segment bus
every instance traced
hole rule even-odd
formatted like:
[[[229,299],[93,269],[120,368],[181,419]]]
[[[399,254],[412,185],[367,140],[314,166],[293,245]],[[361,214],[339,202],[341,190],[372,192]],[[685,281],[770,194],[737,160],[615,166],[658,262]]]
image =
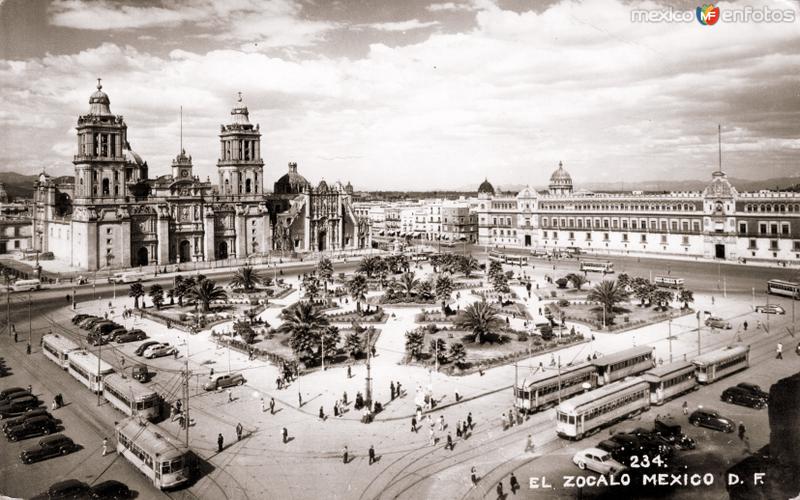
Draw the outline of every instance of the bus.
[[[598,376],[598,385],[602,386],[625,378],[625,377],[637,375],[649,370],[655,367],[655,360],[653,354],[653,348],[648,346],[640,346],[620,351],[612,354],[601,356],[594,360],[592,360],[592,364],[597,368]]]
[[[65,370],[69,369],[68,368],[69,353],[80,349],[80,345],[69,339],[58,334],[47,334],[42,337],[42,351],[45,356]]]
[[[490,250],[488,253],[488,259],[491,261],[504,262],[504,255],[503,253],[496,250]]]
[[[119,423],[115,429],[117,444],[116,448],[118,453],[124,457],[141,472],[159,489],[175,488],[185,483],[190,479],[192,458],[190,449],[153,424],[137,418],[128,418]]]
[[[585,435],[599,431],[602,428],[635,414],[650,409],[650,388],[648,383],[639,377],[632,377],[570,399],[559,404],[556,411],[556,433],[563,438],[581,440]]]
[[[580,266],[580,271],[595,272],[610,273],[614,273],[614,266],[612,262],[590,261],[581,261]]]
[[[654,279],[654,284],[661,287],[682,289],[685,285],[685,281],[683,278],[679,278],[667,276],[656,276]]]
[[[70,352],[68,362],[68,373],[84,385],[88,387],[92,392],[99,393],[103,391],[103,377],[108,374],[114,371],[111,365],[101,360],[95,355],[84,350],[78,350]]]
[[[108,282],[111,283],[121,284],[124,283],[133,283],[137,282],[146,281],[148,278],[145,273],[137,272],[123,272],[119,273],[116,273],[112,276],[108,278]]]
[[[153,419],[159,415],[160,400],[158,393],[136,380],[117,373],[110,373],[103,379],[103,397],[113,406],[128,416],[138,415],[147,419]]]
[[[490,261],[495,261],[512,265],[520,266],[527,265],[528,261],[528,257],[524,255],[519,255],[505,254],[499,251],[495,250],[490,250],[488,253],[488,257]]]
[[[698,383],[705,384],[713,382],[720,378],[749,367],[750,345],[746,346],[741,344],[736,344],[696,357],[693,361],[695,368],[695,373]]]
[[[650,384],[650,400],[652,405],[661,405],[670,399],[674,397],[694,389],[698,386],[695,376],[695,367],[693,363],[689,361],[680,361],[678,362],[662,365],[646,372],[641,377]]]
[[[17,292],[22,291],[26,291],[39,290],[41,287],[41,281],[38,279],[28,279],[24,280],[18,280],[14,282],[11,286],[11,290]]]
[[[539,411],[582,392],[592,389],[596,386],[596,367],[589,363],[581,363],[574,366],[561,368],[560,371],[552,370],[544,371],[525,378],[515,388],[515,406],[521,410],[529,413]]]
[[[767,293],[770,294],[787,296],[800,301],[800,283],[785,281],[784,280],[772,279],[767,282]]]

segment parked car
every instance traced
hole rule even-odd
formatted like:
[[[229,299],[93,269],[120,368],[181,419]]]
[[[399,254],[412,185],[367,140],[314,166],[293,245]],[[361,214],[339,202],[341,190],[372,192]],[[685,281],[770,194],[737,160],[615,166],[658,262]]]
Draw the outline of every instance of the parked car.
[[[584,470],[588,469],[603,475],[608,475],[613,476],[627,468],[619,462],[613,459],[608,452],[598,448],[589,448],[577,452],[573,457],[573,461],[580,469]]]
[[[18,417],[8,419],[3,422],[2,426],[0,426],[0,430],[4,431],[8,428],[17,425],[21,424],[28,419],[41,416],[45,416],[55,421],[56,419],[44,408],[37,408],[25,413]]]
[[[13,387],[3,390],[0,394],[0,405],[8,403],[8,401],[16,397],[24,395],[30,395],[30,393],[27,389],[19,387]]]
[[[132,368],[132,378],[143,383],[147,382],[157,373],[155,372],[149,371],[147,366],[143,364],[139,364]]]
[[[107,321],[102,318],[95,316],[91,315],[78,322],[78,326],[83,329],[87,330],[92,328],[95,324],[101,321]]]
[[[764,305],[760,305],[755,307],[755,312],[759,313],[770,314],[775,314],[782,315],[786,314],[786,310],[782,306],[775,304],[768,304]]]
[[[767,405],[767,400],[764,398],[746,389],[736,386],[734,387],[730,387],[724,390],[721,395],[721,400],[725,402],[758,409],[764,409]]]
[[[87,343],[93,346],[106,345],[109,341],[108,337],[98,334],[91,334],[87,336]]]
[[[158,343],[149,347],[145,350],[143,356],[149,359],[171,355],[175,352],[175,348],[167,343]]]
[[[37,407],[41,404],[35,396],[27,395],[10,400],[9,402],[0,406],[0,419],[18,416],[27,411]]]
[[[45,416],[37,416],[26,420],[20,424],[6,428],[4,432],[7,438],[11,441],[16,441],[27,438],[37,436],[51,434],[57,430],[56,424],[52,419]]]
[[[737,387],[744,389],[754,394],[767,400],[769,399],[769,393],[761,389],[759,385],[743,382],[738,384],[737,383]]]
[[[243,385],[246,381],[242,375],[237,373],[237,374],[218,375],[204,385],[204,390],[211,391],[223,388],[239,385]]]
[[[107,335],[110,341],[115,341],[117,337],[118,337],[127,333],[129,331],[124,327],[120,326],[110,331]]]
[[[732,323],[721,318],[714,316],[709,316],[705,321],[705,325],[712,328],[723,329],[732,329]]]
[[[85,499],[89,497],[90,493],[90,489],[89,485],[76,479],[67,479],[69,480],[60,481],[51,485],[48,490],[41,494],[36,496],[31,500],[40,500]]]
[[[112,331],[123,326],[108,320],[104,320],[97,323],[92,327],[91,332],[95,334],[106,335]]]
[[[75,314],[72,319],[72,323],[76,325],[84,320],[94,316],[87,314]]]
[[[695,426],[701,426],[724,432],[734,432],[735,426],[734,422],[730,419],[722,416],[715,410],[711,409],[697,409],[689,417],[689,422]]]
[[[681,427],[671,417],[665,417],[654,420],[654,432],[666,439],[675,446],[683,450],[690,449],[694,449],[696,446],[694,439],[690,438],[681,432]]]
[[[156,345],[160,343],[157,341],[146,341],[139,345],[135,351],[134,352],[137,356],[141,356],[144,354],[145,350],[154,345]]]
[[[56,456],[61,455],[65,455],[74,451],[78,448],[72,439],[62,434],[55,434],[41,439],[36,446],[24,449],[20,454],[22,462],[28,464]]]
[[[132,492],[125,484],[115,480],[107,480],[91,487],[91,497],[89,498],[96,499],[109,500],[126,499],[132,497]]]
[[[651,430],[639,427],[629,433],[637,437],[645,448],[649,448],[653,450],[657,450],[659,454],[665,457],[669,457],[674,451],[673,447],[669,441],[658,434]]]
[[[114,337],[114,340],[119,343],[131,342],[136,341],[143,340],[147,338],[145,332],[140,329],[132,329],[134,330],[127,331]]]

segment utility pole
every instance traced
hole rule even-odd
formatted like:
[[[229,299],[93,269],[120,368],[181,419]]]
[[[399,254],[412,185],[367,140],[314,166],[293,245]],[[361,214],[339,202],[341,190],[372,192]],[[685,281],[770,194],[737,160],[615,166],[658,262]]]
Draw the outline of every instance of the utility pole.
[[[101,405],[100,375],[101,371],[101,364],[102,360],[101,356],[102,348],[102,337],[100,337],[98,348],[98,352],[97,359],[98,357],[97,370],[97,381],[96,379],[97,387],[97,406]]]
[[[558,399],[559,405],[561,402],[561,388],[560,367],[561,364],[560,361],[560,356],[559,354],[557,361],[557,368],[558,388]]]
[[[696,315],[697,317],[697,329],[698,351],[698,355],[702,354],[701,353],[701,324],[700,320],[701,312],[699,309]]]
[[[672,341],[671,326],[671,316],[672,314],[670,309],[668,324],[668,329],[669,351],[669,360],[671,364],[673,361]]]
[[[28,311],[29,329],[28,346],[29,350],[30,350],[32,339],[32,325],[31,302],[31,291],[29,288],[28,293]]]
[[[372,379],[371,378],[371,350],[372,352],[371,343],[371,331],[367,328],[367,360],[366,365],[367,371],[366,380],[366,386],[365,393],[367,406],[371,409],[371,399],[372,395],[371,386]]]
[[[324,360],[325,356],[324,345],[324,332],[320,332],[321,344],[321,366],[323,373],[325,370],[325,365]]]
[[[7,272],[4,271],[5,280],[6,284],[6,310],[7,308],[6,315],[6,328],[11,336],[11,332],[10,311],[10,291],[11,293],[10,284],[10,278]]]
[[[189,445],[189,431],[190,423],[189,416],[190,418],[189,409],[189,380],[190,374],[188,368],[188,341],[187,343],[187,353],[185,361],[184,382],[183,386],[185,403],[184,405],[185,411],[184,419],[185,425],[185,446],[188,447]]]

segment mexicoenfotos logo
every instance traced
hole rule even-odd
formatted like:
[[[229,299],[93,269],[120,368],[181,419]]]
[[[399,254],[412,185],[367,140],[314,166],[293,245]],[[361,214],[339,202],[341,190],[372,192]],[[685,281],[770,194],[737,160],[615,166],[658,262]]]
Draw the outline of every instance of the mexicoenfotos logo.
[[[696,16],[698,21],[703,25],[712,25],[716,24],[720,17],[720,9],[712,4],[705,5],[705,4],[701,7],[697,6],[696,11]]]

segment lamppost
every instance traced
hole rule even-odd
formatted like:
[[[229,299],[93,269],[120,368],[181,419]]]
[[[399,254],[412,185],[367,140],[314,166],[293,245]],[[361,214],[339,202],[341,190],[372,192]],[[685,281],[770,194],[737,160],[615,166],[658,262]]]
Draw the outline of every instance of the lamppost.
[[[669,360],[671,364],[673,361],[672,340],[671,327],[672,314],[672,310],[670,308],[669,312],[668,327],[669,352]]]
[[[365,393],[367,406],[371,409],[372,393],[371,363],[371,354],[372,350],[371,341],[371,331],[368,327],[367,332],[367,359],[366,363],[367,373],[365,381],[366,383]]]

